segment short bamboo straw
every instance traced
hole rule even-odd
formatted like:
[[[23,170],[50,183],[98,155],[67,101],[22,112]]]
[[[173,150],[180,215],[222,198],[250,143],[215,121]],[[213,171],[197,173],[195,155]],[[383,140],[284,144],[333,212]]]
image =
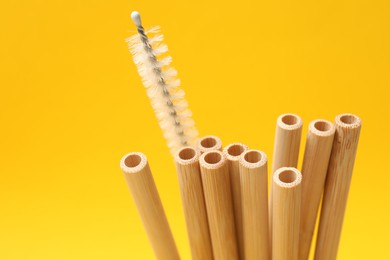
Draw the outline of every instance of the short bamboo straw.
[[[199,162],[200,162],[202,180],[209,223],[210,232],[214,256],[215,260],[232,260],[239,259],[238,253],[234,219],[233,206],[229,176],[228,165],[221,151],[210,151],[201,155]]]
[[[213,260],[213,255],[206,209],[203,192],[202,183],[200,172],[199,160],[200,152],[191,147],[184,147],[179,150],[175,157],[176,164],[182,201],[186,223],[191,250],[192,255],[192,259],[208,259]]]
[[[307,260],[309,256],[311,243],[316,221],[317,214],[323,190],[330,156],[335,132],[335,127],[331,122],[324,120],[315,120],[310,123],[307,137],[302,169],[302,177],[303,175],[302,186],[301,215],[299,242],[299,260]]]
[[[270,259],[268,225],[268,189],[267,158],[264,152],[256,150],[249,150],[242,154],[239,161],[239,166],[241,181],[241,187],[243,219],[243,229],[245,254],[245,259],[253,259],[266,260]]]
[[[155,253],[157,259],[180,259],[163,207],[156,187],[145,154],[134,152],[126,155],[121,159],[120,166],[124,174],[128,186],[142,221],[150,242]]]
[[[247,146],[241,143],[233,143],[224,148],[223,153],[228,162],[229,168],[230,181],[232,193],[233,201],[233,206],[235,221],[236,232],[238,243],[238,248],[240,259],[244,259],[244,245],[242,225],[242,219],[241,196],[240,176],[239,167],[239,160],[240,156],[244,151],[249,150]]]
[[[298,260],[298,254],[299,233],[300,217],[301,191],[301,185],[302,175],[296,168],[290,167],[282,167],[273,173],[273,181],[272,185],[273,199],[272,209],[273,213],[272,246],[272,260]]]
[[[221,152],[222,148],[222,142],[220,138],[216,136],[210,135],[209,136],[205,136],[201,138],[198,140],[196,145],[197,149],[202,153],[200,154],[207,152],[207,151],[220,150]]]
[[[358,143],[361,127],[361,122],[360,118],[352,114],[341,114],[336,117],[335,121],[336,131],[334,139],[332,151],[328,168],[323,198],[318,235],[315,256],[315,260],[331,260],[336,259],[347,201],[353,169]]]
[[[274,172],[278,169],[282,167],[297,167],[302,129],[302,125],[303,123],[300,117],[294,114],[284,114],[278,117],[277,122],[274,147],[273,160],[273,164],[272,171]]]
[[[298,115],[292,114],[283,114],[278,117],[277,121],[275,137],[274,146],[273,158],[272,173],[282,167],[292,167],[296,168],[298,160],[300,145],[303,121]],[[273,219],[272,215],[273,213],[271,209],[269,212],[270,215],[269,220],[269,233],[271,237],[273,224],[272,223]],[[271,207],[273,199],[273,194],[271,189],[270,204]],[[270,239],[270,246],[272,249],[272,238]]]

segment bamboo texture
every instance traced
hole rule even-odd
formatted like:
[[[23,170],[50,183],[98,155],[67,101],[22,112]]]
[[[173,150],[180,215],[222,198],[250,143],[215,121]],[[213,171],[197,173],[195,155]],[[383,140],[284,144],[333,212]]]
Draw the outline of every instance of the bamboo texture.
[[[148,237],[157,259],[180,259],[179,254],[174,241],[164,210],[148,164],[146,156],[141,153],[135,152],[127,154],[123,157],[120,163],[120,166],[124,174],[126,181],[135,204],[142,221]]]
[[[213,260],[213,255],[206,209],[203,192],[202,183],[200,172],[199,160],[200,152],[192,147],[184,147],[178,151],[175,157],[176,167],[177,170],[181,195],[184,212],[191,251],[192,259],[197,260]]]
[[[334,124],[326,120],[315,120],[310,123],[307,137],[302,169],[302,177],[303,175],[302,186],[301,215],[299,242],[299,260],[307,260],[309,256],[312,239],[316,222],[317,215],[324,187],[328,165],[334,139],[335,129]]]
[[[335,123],[336,130],[329,164],[327,174],[322,206],[315,256],[315,260],[332,260],[336,259],[347,201],[352,175],[361,127],[361,122],[360,118],[352,114],[343,114],[336,116]]]
[[[297,167],[302,129],[303,122],[300,117],[294,114],[284,114],[278,117],[277,122],[274,147],[273,160],[272,172],[274,172],[278,169],[282,167]]]
[[[235,222],[236,232],[238,243],[238,248],[240,259],[244,259],[244,245],[242,225],[242,219],[241,196],[240,174],[239,169],[239,159],[241,154],[249,148],[245,145],[240,143],[232,143],[223,149],[223,153],[228,162],[230,179],[231,188],[233,200],[233,206]]]
[[[209,136],[205,136],[199,139],[196,144],[197,149],[202,153],[200,154],[210,151],[217,150],[221,151],[222,149],[222,142],[220,138],[216,136],[210,135]]]
[[[282,167],[273,173],[273,181],[272,185],[273,199],[272,209],[273,213],[272,244],[272,260],[298,260],[299,228],[300,222],[301,186],[302,175],[296,168],[290,167]]]
[[[248,150],[241,155],[239,162],[239,169],[241,180],[241,189],[243,225],[244,247],[244,258],[240,259],[249,259],[268,260],[270,257],[269,247],[268,212],[268,185],[267,162],[267,157],[264,152],[256,150]]]
[[[227,259],[232,260],[239,259],[238,253],[234,219],[233,205],[228,167],[228,165],[221,151],[214,150],[202,154],[199,160],[204,193],[211,237],[214,257],[217,260],[223,260]]]

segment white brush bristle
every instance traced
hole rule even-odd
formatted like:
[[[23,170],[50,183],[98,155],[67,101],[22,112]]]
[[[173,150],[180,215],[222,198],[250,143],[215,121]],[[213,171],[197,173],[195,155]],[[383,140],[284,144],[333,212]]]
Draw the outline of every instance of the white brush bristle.
[[[180,81],[177,77],[177,73],[175,69],[169,66],[172,60],[172,57],[166,55],[168,49],[166,45],[162,43],[163,39],[162,35],[158,34],[160,28],[156,27],[146,32],[150,44],[153,50],[153,53],[158,62],[154,62],[149,53],[145,49],[145,47],[141,40],[141,34],[135,35],[127,39],[129,45],[129,49],[133,56],[134,61],[137,67],[139,75],[141,76],[143,84],[147,90],[147,94],[151,100],[151,104],[158,120],[172,154],[185,145],[194,145],[195,140],[198,135],[194,122],[191,117],[193,113],[188,109],[188,105],[184,98],[184,92],[180,87]],[[160,70],[162,77],[166,83],[165,88],[170,95],[164,95],[162,87],[157,82],[161,79],[156,75],[156,70]],[[169,100],[173,105],[174,110],[177,116],[172,116],[172,106],[168,105]],[[134,14],[135,19],[138,13],[137,14]],[[153,37],[148,36],[153,35]]]

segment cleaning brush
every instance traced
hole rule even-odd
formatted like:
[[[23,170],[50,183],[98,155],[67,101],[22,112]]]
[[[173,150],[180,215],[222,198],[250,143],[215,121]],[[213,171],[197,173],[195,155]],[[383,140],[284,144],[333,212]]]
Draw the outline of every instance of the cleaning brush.
[[[166,54],[168,50],[167,45],[163,44],[163,35],[159,34],[159,27],[155,27],[147,31],[145,31],[142,25],[140,14],[135,11],[130,15],[137,28],[138,33],[126,40],[144,86],[147,90],[147,94],[150,99],[153,108],[170,150],[173,155],[182,147],[190,145],[194,145],[198,132],[191,117],[192,113],[188,108],[188,104],[185,99],[185,93],[180,87],[180,81],[177,77],[177,71],[170,65],[172,58]]]

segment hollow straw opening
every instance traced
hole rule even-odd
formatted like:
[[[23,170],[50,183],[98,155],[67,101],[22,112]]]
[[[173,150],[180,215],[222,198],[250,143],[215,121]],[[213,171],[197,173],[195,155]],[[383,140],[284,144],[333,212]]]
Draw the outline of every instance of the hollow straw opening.
[[[215,164],[219,163],[222,159],[222,155],[220,153],[216,152],[211,152],[207,153],[204,157],[204,161],[209,164]]]
[[[302,180],[302,175],[299,170],[293,167],[282,167],[275,171],[273,175],[273,179],[274,183],[281,187],[286,188],[291,188],[296,186],[300,184]]]
[[[142,160],[141,156],[137,154],[129,154],[124,160],[124,164],[126,167],[133,168],[137,167],[141,162]]]
[[[336,116],[335,122],[336,120],[336,125],[347,128],[359,128],[361,125],[361,119],[357,116],[353,114],[349,114],[347,113]]]
[[[297,117],[294,115],[284,115],[281,119],[282,122],[287,125],[293,125],[297,124],[298,120],[299,121]]]
[[[217,150],[211,150],[213,151],[208,151],[202,154],[199,159],[200,166],[205,168],[212,169],[216,169],[222,167],[226,162],[226,158],[224,154],[221,151]]]
[[[230,144],[223,149],[223,155],[230,161],[238,161],[243,153],[248,150],[248,148],[245,144],[239,143],[233,143],[231,144]]]
[[[262,160],[262,156],[260,152],[256,151],[251,151],[247,152],[244,156],[244,160],[249,163],[257,163],[261,161]]]
[[[214,139],[216,138],[210,137],[206,137],[208,138],[204,138],[200,143],[202,147],[203,146],[205,148],[210,148],[214,147],[217,143],[218,142]]]
[[[340,117],[340,121],[345,124],[355,124],[357,122],[357,118],[355,116],[351,115],[344,115]]]
[[[287,170],[282,172],[279,174],[279,180],[284,183],[291,183],[295,181],[296,181],[297,177],[297,174],[293,171],[291,170]]]
[[[311,121],[309,125],[309,132],[310,132],[318,136],[326,137],[328,136],[332,136],[335,132],[335,127],[333,123],[329,121],[321,119],[316,120],[312,121]]]
[[[221,140],[216,136],[209,135],[204,137],[199,140],[198,140],[196,145],[199,151],[202,153],[209,151],[217,150],[221,150],[222,144]]]
[[[146,156],[142,153],[138,152],[132,152],[123,156],[121,160],[120,165],[121,168],[124,173],[135,173],[141,171],[147,164],[147,160]]]
[[[267,157],[265,153],[259,150],[247,150],[249,151],[245,151],[240,157],[239,161],[241,165],[247,168],[256,168],[261,167],[267,163]]]
[[[331,130],[332,126],[329,122],[323,121],[317,121],[316,123],[315,121],[314,128],[319,131],[324,132]]]
[[[178,155],[181,160],[189,160],[193,159],[196,155],[196,151],[192,148],[186,148],[182,149],[179,153],[179,155]]]
[[[281,128],[285,130],[295,130],[301,128],[303,123],[302,119],[297,115],[289,113],[287,114],[283,114],[278,117],[277,121],[277,125]]]
[[[230,146],[229,146],[227,150],[227,153],[232,156],[238,156],[242,154],[245,150],[245,147],[243,145],[239,144],[235,144]]]
[[[189,146],[183,147],[175,154],[175,162],[181,165],[187,165],[195,163],[197,163],[199,159],[200,153],[198,150],[192,147]]]

